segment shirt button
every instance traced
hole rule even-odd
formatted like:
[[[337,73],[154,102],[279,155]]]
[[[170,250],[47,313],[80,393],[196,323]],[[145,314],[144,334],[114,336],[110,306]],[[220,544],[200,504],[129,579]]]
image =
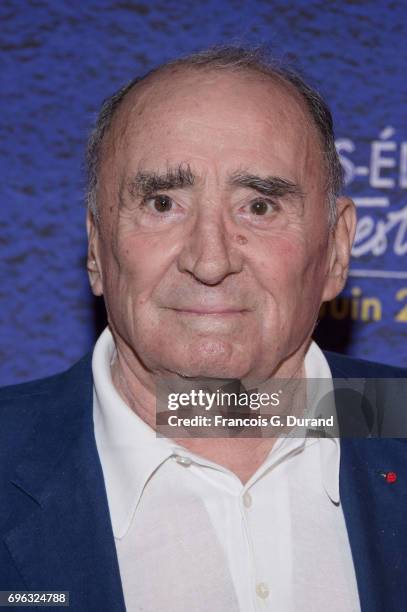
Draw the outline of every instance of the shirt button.
[[[261,582],[256,585],[256,593],[258,597],[262,599],[266,599],[269,595],[269,591],[268,587],[265,582]]]
[[[250,508],[252,504],[252,498],[249,492],[246,492],[243,497],[243,503],[246,508]]]
[[[192,461],[189,457],[179,456],[175,456],[175,459],[177,463],[186,467],[188,467],[191,465]]]

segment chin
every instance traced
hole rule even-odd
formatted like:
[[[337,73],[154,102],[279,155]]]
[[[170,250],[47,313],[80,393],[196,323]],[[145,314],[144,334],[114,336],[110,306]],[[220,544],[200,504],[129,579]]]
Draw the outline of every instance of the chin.
[[[224,364],[223,365],[213,364],[201,364],[195,367],[187,366],[175,369],[176,373],[183,377],[188,378],[234,379],[241,379],[245,377],[245,372],[237,368],[236,369],[232,369]]]
[[[173,355],[173,365],[172,370],[182,376],[187,377],[203,377],[207,378],[238,379],[245,377],[250,370],[250,365],[246,359],[242,359],[242,355],[237,354],[228,346],[218,341],[195,347],[193,350],[184,349],[182,356],[178,359],[174,359],[175,355]]]

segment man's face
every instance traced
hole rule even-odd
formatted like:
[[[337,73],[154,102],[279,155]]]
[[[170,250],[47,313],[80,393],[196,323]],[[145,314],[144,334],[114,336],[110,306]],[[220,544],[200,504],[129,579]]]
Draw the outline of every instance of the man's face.
[[[104,294],[111,328],[119,348],[130,349],[135,361],[154,373],[176,373],[186,376],[205,376],[267,379],[280,365],[300,360],[313,329],[321,301],[330,298],[341,288],[330,274],[335,245],[328,228],[324,168],[318,135],[300,101],[291,93],[269,79],[251,75],[193,71],[157,77],[138,91],[136,103],[132,95],[124,102],[106,144],[100,176],[99,203],[102,221],[97,229],[90,219],[90,248],[101,276],[93,276],[93,291]]]

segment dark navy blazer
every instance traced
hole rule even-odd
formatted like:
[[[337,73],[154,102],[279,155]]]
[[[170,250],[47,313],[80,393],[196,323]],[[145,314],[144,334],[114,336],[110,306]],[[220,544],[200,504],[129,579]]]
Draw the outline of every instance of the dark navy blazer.
[[[123,612],[125,607],[102,470],[95,442],[92,413],[92,379],[90,353],[66,372],[46,379],[6,388],[0,391],[0,590],[57,590],[70,591],[70,609],[76,612]],[[407,612],[407,447],[405,439],[348,439],[341,439],[340,492],[355,567],[362,612]],[[407,371],[353,359],[331,353],[326,353],[334,378],[378,378],[407,377]],[[383,475],[391,471],[397,474],[397,482],[389,483]]]

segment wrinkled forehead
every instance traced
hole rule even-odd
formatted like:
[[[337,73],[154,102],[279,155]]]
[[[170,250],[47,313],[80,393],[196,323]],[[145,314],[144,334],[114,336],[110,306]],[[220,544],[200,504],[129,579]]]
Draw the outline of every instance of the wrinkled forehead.
[[[240,151],[247,157],[252,150],[255,157],[269,150],[272,141],[274,151],[281,151],[281,156],[293,166],[315,165],[320,168],[323,163],[320,135],[301,96],[292,85],[277,75],[273,78],[260,72],[250,71],[208,70],[183,68],[166,69],[149,77],[137,85],[125,98],[116,112],[104,143],[103,160],[114,157],[123,164],[128,157],[138,156],[145,160],[151,148],[151,157],[157,158],[157,142],[162,143],[162,155],[179,150],[181,157],[191,151],[199,151],[204,157],[224,151],[229,156]]]

